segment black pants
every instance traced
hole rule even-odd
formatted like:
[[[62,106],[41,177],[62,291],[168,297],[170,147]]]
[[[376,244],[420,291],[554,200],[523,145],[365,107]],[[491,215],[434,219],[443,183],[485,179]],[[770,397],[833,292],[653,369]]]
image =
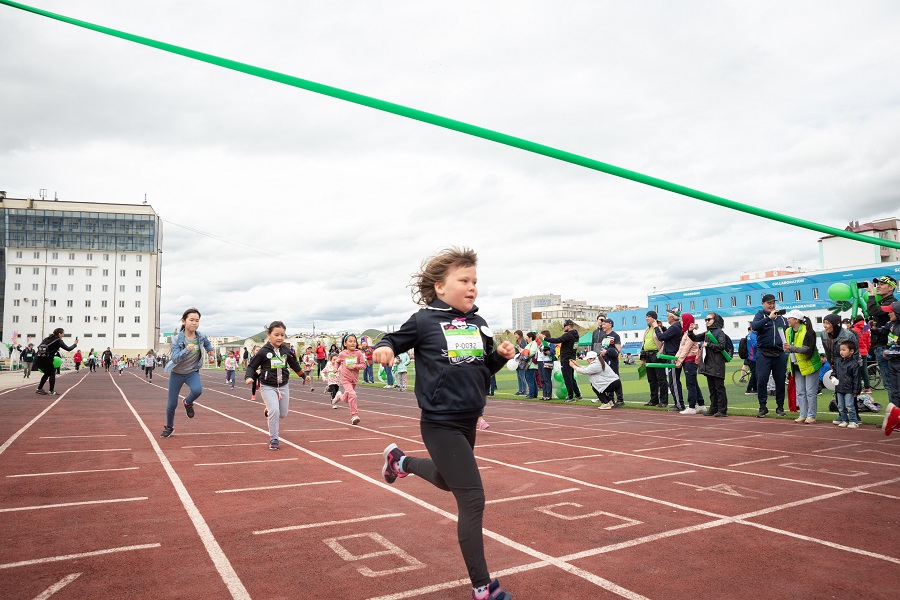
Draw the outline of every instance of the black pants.
[[[144,369],[145,373],[145,377],[150,379],[152,380],[153,367],[145,366]]]
[[[75,362],[75,370],[77,373],[80,369],[81,363],[79,362]]]
[[[647,368],[647,377],[650,389],[650,404],[655,405],[664,406],[668,406],[668,386],[665,369],[657,368]],[[647,353],[643,359],[648,363],[657,363],[657,353]]]
[[[746,363],[748,367],[748,384],[746,390],[747,393],[756,393],[757,389],[756,360],[750,361],[749,359]]]
[[[682,368],[675,368],[673,363],[673,369],[664,369],[667,379],[667,386],[672,395],[675,407],[680,411],[685,409],[685,406],[683,396],[683,390],[681,382],[681,378]]]
[[[458,541],[473,587],[483,586],[491,582],[484,554],[482,523],[485,504],[485,496],[482,481],[474,456],[474,450],[477,427],[477,417],[466,421],[420,421],[420,428],[423,441],[431,458],[407,457],[403,463],[403,471],[415,474],[443,490],[452,492],[456,500],[458,509]]]
[[[787,365],[787,353],[782,353],[775,357],[766,356],[762,351],[758,351],[756,363],[757,393],[760,409],[767,409],[768,384],[770,373],[774,379],[776,396],[775,395],[776,408],[783,410],[784,406],[785,392],[785,385]]]
[[[108,372],[111,365],[111,361],[109,360],[104,360],[104,366],[106,371]]]
[[[580,398],[581,396],[573,370],[567,361],[561,361],[561,370],[565,386],[566,386],[568,399]]]
[[[321,376],[321,373],[327,364],[328,360],[327,358],[322,358],[324,359],[316,359],[317,365],[317,376]]]
[[[335,397],[340,387],[336,384],[330,384],[332,385],[328,385],[328,391],[331,395],[331,396],[332,401]]]
[[[622,386],[620,380],[617,380],[608,385],[606,389],[602,391],[597,390],[593,385],[591,387],[594,392],[602,403],[612,402],[622,394]]]
[[[623,390],[621,386],[621,382],[620,380],[618,388],[616,391],[616,402],[622,404],[624,403]],[[616,374],[619,375],[619,365],[618,358],[612,360],[607,360],[607,364],[611,367]]]
[[[707,380],[710,397],[710,401],[709,414],[727,414],[727,397],[724,378],[706,376]]]
[[[56,370],[50,361],[34,361],[35,368],[42,370],[43,374],[39,383],[38,389],[43,389],[45,382],[49,381],[49,392],[53,392],[55,388]]]

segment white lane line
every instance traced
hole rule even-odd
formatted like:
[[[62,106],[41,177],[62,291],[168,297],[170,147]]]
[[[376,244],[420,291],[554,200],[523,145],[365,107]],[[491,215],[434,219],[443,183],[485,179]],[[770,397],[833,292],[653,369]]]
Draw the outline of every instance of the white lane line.
[[[67,390],[48,406],[9,438],[0,447],[0,455],[22,434],[26,431],[44,415],[49,411],[66,396],[69,392],[80,384],[84,380],[84,376],[77,383]]]
[[[80,470],[61,472],[54,472],[34,473],[7,475],[6,477],[12,478],[19,477],[34,477],[45,476],[64,475],[75,474],[94,473],[133,470],[139,469],[139,467],[128,467],[126,468],[96,469],[94,470]]]
[[[314,440],[309,440],[308,443],[314,443],[349,442],[353,442],[367,440],[378,440],[385,439],[382,437],[366,437],[364,438],[354,438],[336,439]]]
[[[133,498],[109,499],[105,500],[87,501],[33,506],[10,508],[0,508],[0,513],[54,508],[89,505],[113,503],[139,501],[144,500],[148,500],[148,497],[131,497]]]
[[[37,596],[36,596],[34,600],[46,600],[58,591],[79,577],[82,573],[74,573],[67,576],[51,586],[46,590]]]
[[[476,448],[481,449],[487,447],[511,446],[514,445],[525,445],[533,443],[529,442],[509,442],[505,443],[483,444],[479,444]]]
[[[337,427],[333,428],[321,428],[299,429],[282,429],[279,431],[286,432],[295,432],[302,433],[306,432],[325,431],[346,431],[346,427]]]
[[[190,495],[185,486],[159,445],[155,436],[141,419],[138,413],[114,379],[109,378],[118,391],[141,428],[145,434],[171,482],[188,516],[213,563],[234,600],[251,600],[250,595],[237,574]],[[150,384],[163,389],[162,385]]]
[[[253,446],[264,446],[266,443],[262,441],[250,443],[221,444],[201,445],[190,445],[180,447],[183,449],[206,448],[221,447]]]
[[[220,490],[215,491],[215,493],[231,493],[251,491],[262,491],[267,490],[316,485],[320,485],[341,483],[341,480],[331,480],[329,481],[310,482],[302,483],[286,484],[270,486],[245,488]]]
[[[375,453],[346,454],[341,457],[350,457],[373,456],[383,456],[383,452],[377,452]],[[408,449],[402,451],[406,454],[427,452],[427,449]],[[417,441],[416,443],[422,443]]]
[[[405,513],[391,513],[393,514],[373,515],[373,516],[350,519],[326,522],[315,523],[291,526],[255,531],[251,532],[255,535],[259,535],[279,532],[290,531],[322,527],[328,527],[338,525],[364,522],[389,518],[393,518],[405,516]]]
[[[858,493],[869,494],[889,498],[893,499],[900,500],[900,496],[896,496],[887,494],[874,492],[866,490],[856,490]]]
[[[587,458],[602,457],[606,454],[590,454],[592,455],[587,455],[571,457],[558,457],[553,459],[549,459],[536,461],[530,461],[522,464],[536,464],[550,462],[555,462],[563,460],[567,461],[577,459]]]
[[[757,437],[762,437],[766,434],[753,434],[751,435],[747,435],[729,438],[720,439],[718,440],[713,440],[716,442],[729,442],[737,440],[750,438]]]
[[[678,444],[666,446],[655,447],[633,450],[633,452],[642,452],[659,450],[693,445],[689,443],[684,443],[682,444]]]
[[[4,569],[39,564],[69,560],[129,551],[156,548],[162,546],[158,542],[152,544],[148,544],[120,547],[106,549],[82,553],[35,559],[11,563],[0,564],[0,569]]]
[[[827,452],[831,451],[861,445],[858,443],[850,443],[852,444],[847,444],[835,447],[811,451],[812,453]]]
[[[560,442],[561,441],[572,441],[588,439],[621,435],[617,433],[609,433],[607,434],[602,434],[586,436],[569,438],[561,438]]]
[[[263,463],[280,462],[287,461],[300,460],[294,456],[293,458],[270,459],[258,460],[240,461],[230,462],[208,463],[198,463],[194,466],[220,466],[244,464]]]
[[[126,437],[126,434],[98,434],[96,435],[82,435],[60,436],[42,436],[38,439],[58,439],[81,438],[88,438],[111,437]]]
[[[119,449],[98,449],[76,450],[57,451],[35,452],[29,452],[25,454],[29,455],[47,455],[52,454],[75,453],[105,452],[132,451],[132,448],[123,448]]]
[[[778,456],[748,461],[736,463],[727,466],[731,467],[740,466],[762,462],[781,459],[789,457],[786,455],[780,455]]]
[[[179,436],[200,435],[222,435],[239,434],[243,434],[247,432],[223,431],[225,432],[179,432],[178,434]]]
[[[612,483],[616,484],[623,484],[653,479],[672,476],[676,475],[692,473],[697,472],[694,470],[683,471],[663,474],[645,477],[626,480],[616,481]]]
[[[566,489],[550,492],[504,498],[486,501],[486,504],[494,504],[513,501],[549,496],[557,495],[571,492],[580,491],[580,488],[570,488]]]
[[[771,527],[758,523],[747,521],[742,521],[742,523],[767,531],[815,543],[849,552],[883,560],[900,565],[900,559],[836,543],[825,540]]]

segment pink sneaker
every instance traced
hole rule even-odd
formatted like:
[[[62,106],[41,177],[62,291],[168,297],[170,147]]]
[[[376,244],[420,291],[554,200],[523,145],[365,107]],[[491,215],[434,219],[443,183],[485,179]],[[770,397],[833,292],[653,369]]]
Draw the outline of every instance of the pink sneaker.
[[[483,419],[480,419],[478,423],[478,427],[480,430],[484,430],[489,428],[489,424]]]
[[[385,460],[382,471],[384,480],[389,484],[393,484],[396,479],[406,477],[407,473],[399,471],[399,461],[406,455],[393,443],[385,448],[383,455]]]

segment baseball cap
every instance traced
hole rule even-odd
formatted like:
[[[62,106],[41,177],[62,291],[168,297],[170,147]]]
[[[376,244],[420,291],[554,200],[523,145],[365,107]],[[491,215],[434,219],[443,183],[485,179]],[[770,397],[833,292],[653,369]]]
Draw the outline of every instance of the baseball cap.
[[[800,310],[796,309],[793,309],[787,313],[786,316],[788,318],[794,318],[799,320],[803,320],[804,319],[804,315],[803,314]]]
[[[568,319],[564,321],[563,325],[566,326],[576,326],[576,324],[573,320],[569,319]]]
[[[602,324],[603,323],[607,323],[613,325],[614,325],[614,321],[612,319],[608,318],[605,318],[601,319]]]
[[[897,281],[895,278],[886,275],[873,279],[873,283],[877,284],[880,283],[884,283],[890,286],[891,288],[896,289],[897,287]]]
[[[667,314],[671,314],[672,315],[676,318],[680,318],[681,314],[681,312],[676,308],[669,308],[671,309],[667,309]]]
[[[776,300],[776,297],[772,294],[768,293],[763,295],[761,300],[763,303],[771,301]]]
[[[646,314],[647,317],[652,317],[650,318],[657,319],[658,317],[658,313],[652,310],[648,310]]]
[[[585,358],[589,360],[591,359],[595,359],[599,356],[598,355],[595,351],[590,351],[586,353]]]

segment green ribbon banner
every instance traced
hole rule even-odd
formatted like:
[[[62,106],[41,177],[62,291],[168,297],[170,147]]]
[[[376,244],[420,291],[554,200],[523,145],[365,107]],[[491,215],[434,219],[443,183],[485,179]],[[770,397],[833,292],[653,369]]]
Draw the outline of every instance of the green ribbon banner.
[[[474,136],[616,176],[734,210],[825,234],[881,246],[900,249],[900,242],[860,234],[767,210],[714,195],[562,150],[481,127],[401,105],[247,64],[79,20],[9,0],[0,0],[1,4],[91,30],[222,67],[405,117]]]

